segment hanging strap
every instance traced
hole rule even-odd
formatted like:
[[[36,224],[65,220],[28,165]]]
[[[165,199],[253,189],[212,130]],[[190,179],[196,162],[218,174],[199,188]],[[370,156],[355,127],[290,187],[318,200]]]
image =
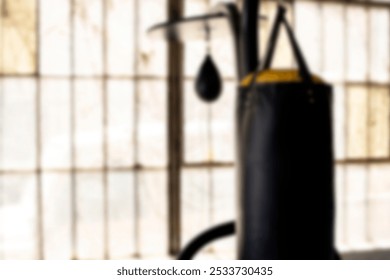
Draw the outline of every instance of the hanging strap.
[[[274,54],[275,53],[276,45],[282,24],[286,29],[289,41],[292,48],[293,54],[297,62],[298,66],[299,73],[303,81],[307,83],[312,83],[312,78],[308,67],[303,56],[300,48],[297,42],[294,34],[285,16],[286,12],[286,8],[281,5],[278,5],[277,15],[271,32],[265,56],[263,65],[260,67],[261,71],[265,70],[270,69]]]

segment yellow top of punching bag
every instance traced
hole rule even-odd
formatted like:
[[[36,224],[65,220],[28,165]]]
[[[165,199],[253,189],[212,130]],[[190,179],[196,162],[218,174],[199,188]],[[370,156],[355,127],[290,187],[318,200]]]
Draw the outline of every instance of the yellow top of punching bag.
[[[280,69],[282,70],[268,70],[262,71],[257,75],[256,79],[256,83],[292,83],[296,82],[297,83],[302,82],[302,80],[297,70],[284,70]],[[242,79],[241,84],[240,82],[241,87],[247,87],[251,84],[253,76],[253,72]],[[312,78],[314,83],[325,83],[322,79],[317,76],[313,75]]]

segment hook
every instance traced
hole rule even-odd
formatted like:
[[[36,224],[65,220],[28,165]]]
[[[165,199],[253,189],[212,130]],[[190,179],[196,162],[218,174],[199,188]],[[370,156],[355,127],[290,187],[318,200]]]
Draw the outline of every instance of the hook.
[[[211,30],[208,20],[205,20],[204,23],[205,23],[204,27],[205,37],[206,44],[207,44],[206,48],[207,54],[210,54],[211,52],[211,48],[210,44],[211,38]]]

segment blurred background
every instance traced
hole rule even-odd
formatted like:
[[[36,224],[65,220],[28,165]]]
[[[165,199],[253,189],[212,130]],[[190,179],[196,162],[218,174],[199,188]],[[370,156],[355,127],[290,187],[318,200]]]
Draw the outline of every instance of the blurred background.
[[[206,53],[205,41],[190,42],[183,45],[183,55],[179,60],[172,58],[171,43],[152,40],[147,34],[147,28],[164,20],[181,5],[185,16],[204,14],[219,1],[211,0],[0,0],[0,259],[101,259],[170,258],[196,234],[212,225],[235,219],[234,138],[233,113],[236,83],[233,50],[230,38],[211,40],[211,52],[224,80],[224,91],[220,99],[210,105],[199,100],[194,91],[194,79]],[[334,85],[334,133],[336,164],[337,221],[336,226],[337,248],[344,253],[390,252],[390,95],[390,1],[326,0],[289,0],[289,17],[312,70]],[[213,243],[199,257],[223,259],[235,257],[235,237]],[[275,1],[263,0],[261,13],[269,18],[260,25],[261,50],[263,50],[275,10]],[[291,68],[294,63],[284,33],[278,48],[274,67]],[[182,86],[178,90],[168,76],[173,67],[183,72]],[[172,90],[181,96],[180,103],[169,97]],[[170,145],[168,139],[177,139],[176,143]],[[170,116],[168,108],[177,108]]]

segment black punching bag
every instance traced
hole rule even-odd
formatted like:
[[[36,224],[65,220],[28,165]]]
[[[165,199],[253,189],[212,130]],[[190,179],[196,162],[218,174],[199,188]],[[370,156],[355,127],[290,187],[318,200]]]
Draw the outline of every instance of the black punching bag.
[[[285,16],[285,8],[279,7],[262,68],[258,73],[250,75],[241,82],[241,91],[246,97],[240,116],[239,134],[240,142],[239,149],[238,177],[239,215],[237,225],[239,244],[238,259],[334,259],[333,242],[334,213],[332,127],[332,89],[319,78],[311,75]],[[279,32],[283,25],[286,29],[298,68],[297,70],[269,70]]]

